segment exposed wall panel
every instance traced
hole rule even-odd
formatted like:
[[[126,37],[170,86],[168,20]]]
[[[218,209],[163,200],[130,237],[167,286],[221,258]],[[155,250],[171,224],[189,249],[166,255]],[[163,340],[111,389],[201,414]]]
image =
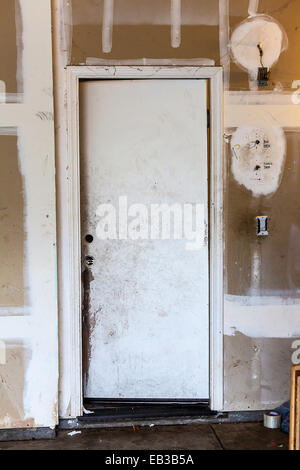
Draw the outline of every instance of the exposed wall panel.
[[[146,0],[115,0],[114,5],[112,48],[109,53],[103,53],[102,36],[103,0],[72,0],[72,8],[71,23],[73,28],[72,43],[70,47],[70,63],[74,65],[86,63],[89,58],[102,58],[119,60],[149,58],[160,59],[165,58],[197,58],[206,57],[214,60],[216,65],[224,64],[224,49],[219,49],[219,27],[225,18],[219,18],[219,4],[218,0],[182,1],[181,16],[182,30],[180,47],[172,49],[170,27],[171,21],[169,0],[158,0],[154,1]],[[300,66],[297,58],[300,52],[300,18],[299,7],[296,1],[286,2],[282,0],[259,0],[257,14],[267,16],[274,19],[287,34],[288,40],[288,45],[271,71],[271,79],[267,89],[291,89],[292,82],[300,76]],[[234,31],[237,26],[248,17],[249,0],[228,0],[229,9],[227,21],[230,34]],[[230,90],[249,90],[249,79],[247,71],[240,68],[231,57],[230,64]],[[224,48],[230,53],[230,44],[224,44]],[[70,1],[65,7],[66,11],[70,10]],[[67,29],[70,22],[66,22]]]
[[[25,261],[24,246],[24,204],[23,181],[20,169],[17,135],[1,135],[1,128],[0,131],[0,199],[1,203],[0,208],[0,251],[1,255],[0,276],[0,313],[6,312],[5,307],[23,307],[25,304],[26,293],[24,285],[24,265]],[[18,314],[20,310],[16,310],[13,314]],[[11,129],[12,134],[17,130]]]
[[[22,79],[20,71],[21,61],[21,44],[22,24],[20,10],[19,0],[1,0],[0,7],[0,42],[1,46],[0,51],[0,103],[5,102],[20,102],[22,99]]]
[[[182,24],[181,33],[182,39],[180,47],[174,49],[171,44],[171,31],[170,0],[164,0],[143,0],[115,1],[112,49],[110,53],[103,53],[102,34],[103,0],[90,1],[73,0],[73,13],[72,20],[73,28],[71,64],[85,63],[89,57],[124,60],[147,57],[156,59],[175,58],[196,58],[209,57],[214,60],[218,61],[218,2],[214,0],[210,1],[210,9],[205,8],[205,2],[186,1],[182,2]],[[84,9],[84,17],[81,16]]]
[[[291,339],[271,338],[253,338],[246,336],[239,332],[232,336],[224,336],[224,347],[225,355],[224,359],[225,373],[225,399],[224,408],[228,410],[271,409],[285,402],[289,395],[289,377],[290,371],[288,366],[293,352]]]

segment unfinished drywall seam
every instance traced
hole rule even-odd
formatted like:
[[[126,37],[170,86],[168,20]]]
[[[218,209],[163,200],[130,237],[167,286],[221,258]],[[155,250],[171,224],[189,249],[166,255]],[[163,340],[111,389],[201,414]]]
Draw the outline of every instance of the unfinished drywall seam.
[[[171,0],[117,0],[115,3],[114,26],[138,26],[145,25],[170,26],[170,6]],[[218,26],[218,0],[180,0],[183,8],[181,25],[192,25],[198,27],[202,25],[209,26]],[[73,0],[74,4],[74,11],[73,22],[74,26],[82,25],[91,26],[100,25],[99,10],[103,4],[103,0]]]
[[[17,54],[17,93],[15,97],[12,97],[11,102],[19,103],[23,102],[23,47],[23,32],[22,19],[20,5],[20,0],[15,0],[15,18],[16,32]]]
[[[5,103],[6,101],[6,85],[4,81],[2,80],[0,80],[0,104]]]
[[[287,306],[282,300],[278,300],[275,296],[267,299],[266,297],[240,297],[230,296],[226,295],[224,305],[225,310],[224,323],[224,334],[230,336],[234,335],[235,329],[250,337],[257,337],[266,338],[270,337],[283,338],[292,338],[300,336],[300,326],[296,319],[299,317],[299,302],[291,303]]]
[[[249,4],[248,11],[249,16],[255,16],[257,13],[258,8],[259,4],[259,0],[249,0]]]
[[[102,35],[102,49],[103,53],[110,53],[112,50],[113,23],[114,9],[114,0],[104,0],[103,8],[103,12]]]
[[[251,283],[252,287],[254,290],[258,290],[260,286],[260,282],[261,272],[260,267],[261,261],[261,257],[259,251],[259,247],[256,247],[253,251],[253,253],[251,265]]]
[[[180,47],[181,41],[181,0],[171,0],[171,14],[170,12],[171,20],[171,47],[176,48]]]
[[[215,64],[214,60],[208,58],[176,59],[149,59],[145,58],[131,59],[123,59],[119,60],[113,59],[104,59],[100,58],[88,57],[86,60],[86,65],[91,66],[126,66],[136,66],[140,65],[145,66],[205,66],[214,66]]]
[[[219,0],[219,36],[220,58],[220,63],[223,67],[223,75],[224,89],[227,90],[229,89],[230,75],[230,55],[228,47],[229,43],[230,32],[229,25],[229,0]]]
[[[72,22],[72,0],[61,0],[59,7],[60,17],[60,35],[61,49],[66,59],[66,64],[69,64],[71,62],[72,44],[73,25]]]

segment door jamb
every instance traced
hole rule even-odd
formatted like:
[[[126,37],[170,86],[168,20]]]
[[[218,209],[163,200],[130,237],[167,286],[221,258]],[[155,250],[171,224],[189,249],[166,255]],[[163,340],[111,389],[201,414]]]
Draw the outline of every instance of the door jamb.
[[[67,243],[67,251],[64,262],[68,263],[69,269],[69,277],[63,289],[68,292],[68,316],[70,320],[69,331],[62,334],[64,338],[68,337],[70,347],[69,372],[65,380],[69,380],[67,387],[70,391],[70,414],[74,417],[83,415],[82,364],[81,264],[80,203],[80,178],[79,121],[79,81],[83,79],[190,79],[208,79],[210,92],[210,153],[209,157],[210,191],[209,209],[210,213],[210,258],[209,262],[210,270],[210,298],[209,313],[210,335],[209,339],[210,349],[210,406],[212,410],[219,411],[223,409],[223,230],[223,172],[224,168],[223,157],[223,74],[222,67],[176,66],[69,66],[66,70],[67,111],[68,177],[68,217],[64,222],[67,226],[70,235],[69,240],[62,243]]]

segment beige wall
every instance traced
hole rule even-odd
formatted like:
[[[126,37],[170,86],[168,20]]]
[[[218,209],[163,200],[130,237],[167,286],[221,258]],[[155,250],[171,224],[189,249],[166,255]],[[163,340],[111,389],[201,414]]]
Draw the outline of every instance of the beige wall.
[[[23,183],[18,158],[18,143],[16,135],[0,135],[0,146],[1,150],[0,159],[0,199],[1,203],[0,212],[0,221],[1,225],[0,240],[1,263],[0,268],[0,306],[4,307],[6,306],[25,307],[26,290],[24,284],[24,240],[25,236],[24,229],[24,204]]]
[[[0,38],[1,42],[0,55],[0,80],[4,81],[6,85],[6,93],[17,93],[18,89],[17,82],[17,57],[18,53],[17,48],[17,39],[16,16],[16,8],[18,8],[17,2],[10,0],[2,0],[0,6]],[[7,44],[7,48],[3,46]]]

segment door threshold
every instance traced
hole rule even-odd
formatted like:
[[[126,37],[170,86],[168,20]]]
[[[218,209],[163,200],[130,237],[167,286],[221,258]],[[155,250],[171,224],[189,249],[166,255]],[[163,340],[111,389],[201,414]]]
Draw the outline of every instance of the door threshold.
[[[216,413],[210,410],[208,400],[165,400],[125,399],[121,400],[115,399],[85,399],[84,404],[85,414],[77,419],[82,422],[91,422],[127,420],[144,419],[179,418],[205,417],[214,416]]]

